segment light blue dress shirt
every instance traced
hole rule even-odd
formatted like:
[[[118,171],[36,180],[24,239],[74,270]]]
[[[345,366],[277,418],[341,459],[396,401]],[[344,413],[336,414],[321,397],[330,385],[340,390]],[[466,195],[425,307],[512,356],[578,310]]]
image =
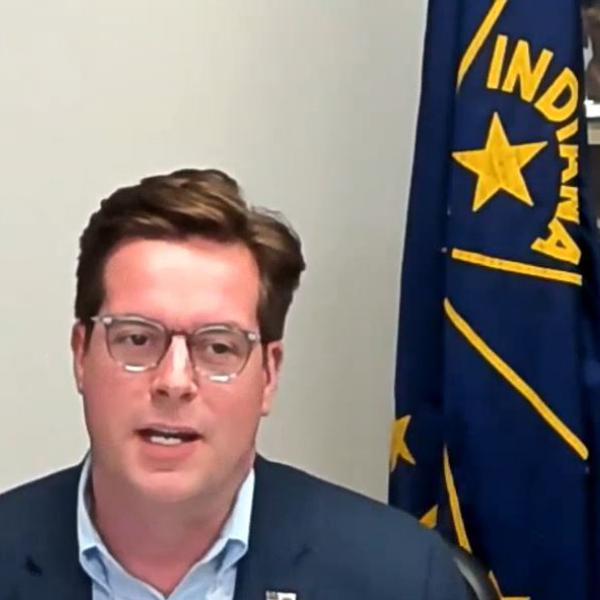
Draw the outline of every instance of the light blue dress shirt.
[[[233,509],[218,538],[203,558],[193,566],[169,596],[169,600],[233,600],[238,561],[247,553],[255,477],[252,469],[239,490]],[[90,517],[86,493],[90,472],[90,459],[89,454],[84,463],[79,482],[77,513],[77,527],[80,565],[92,580],[93,600],[165,600],[165,596],[154,588],[129,574],[111,555],[99,535]]]

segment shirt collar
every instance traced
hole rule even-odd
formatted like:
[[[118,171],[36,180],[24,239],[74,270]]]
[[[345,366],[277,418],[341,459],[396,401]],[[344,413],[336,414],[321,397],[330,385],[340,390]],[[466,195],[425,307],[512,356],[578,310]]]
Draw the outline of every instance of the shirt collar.
[[[214,559],[224,551],[220,566],[220,571],[229,568],[239,561],[247,551],[249,543],[251,516],[255,484],[255,469],[251,469],[240,487],[231,512],[216,541],[197,565],[204,564]],[[95,550],[102,556],[110,556],[109,552],[101,538],[90,516],[87,493],[91,469],[91,457],[89,452],[84,461],[78,485],[77,514],[77,532],[79,555],[79,561],[85,569],[88,555]]]

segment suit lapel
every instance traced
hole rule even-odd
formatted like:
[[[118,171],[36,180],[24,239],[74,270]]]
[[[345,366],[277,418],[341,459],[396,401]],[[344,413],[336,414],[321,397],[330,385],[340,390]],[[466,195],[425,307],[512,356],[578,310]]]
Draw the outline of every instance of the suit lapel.
[[[309,541],[314,539],[312,514],[303,489],[295,486],[295,481],[288,481],[280,467],[258,457],[255,464],[256,480],[248,552],[239,564],[236,582],[235,600],[269,600],[278,596],[268,596],[266,592],[274,592],[296,594],[297,600],[314,600],[314,568],[315,550]]]
[[[317,521],[315,515],[318,511],[297,478],[289,476],[285,468],[258,457],[255,464],[256,481],[248,552],[239,564],[234,600],[270,600],[277,595],[268,596],[267,592],[295,594],[296,600],[316,600],[314,584],[316,549],[313,541],[317,539]],[[76,527],[77,487],[80,471],[80,466],[63,473],[56,489],[49,491],[47,498],[48,502],[43,511],[32,518],[40,524],[31,530],[47,534],[28,541],[28,551],[19,557],[16,600],[38,600],[42,598],[59,598],[63,600],[92,600],[91,582],[79,565]]]
[[[34,539],[28,541],[27,551],[18,558],[17,600],[37,600],[41,598],[59,598],[63,600],[91,600],[92,596],[90,580],[79,566],[76,511],[77,501],[77,486],[81,467],[76,467],[61,474],[55,488],[46,495],[47,504],[43,508],[39,506],[39,512],[32,516],[32,520],[39,524],[31,529],[38,534]]]
[[[17,589],[17,600],[37,600],[41,598],[59,598],[63,600],[92,600],[92,590],[90,580],[79,567],[78,563],[75,563],[76,568],[69,568],[74,565],[60,564],[53,564],[49,561],[44,561],[42,566],[33,558],[28,557],[23,566],[24,572]]]

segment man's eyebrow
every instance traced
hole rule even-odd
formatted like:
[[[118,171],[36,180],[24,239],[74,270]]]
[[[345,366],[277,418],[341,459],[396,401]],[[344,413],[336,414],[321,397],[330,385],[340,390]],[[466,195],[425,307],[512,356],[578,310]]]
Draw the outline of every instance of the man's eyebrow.
[[[161,326],[168,330],[175,332],[193,333],[203,329],[214,327],[222,327],[231,329],[246,330],[254,331],[259,329],[258,324],[255,328],[251,327],[246,327],[234,320],[211,320],[201,321],[196,323],[190,327],[184,329],[172,327],[160,320],[145,315],[140,313],[129,312],[125,313],[116,313],[113,315],[115,319],[125,320],[129,319],[136,320],[141,320],[144,322]]]
[[[229,320],[230,321],[209,321],[202,324],[198,326],[195,326],[194,330],[196,331],[200,329],[208,328],[213,327],[224,327],[234,329],[240,329],[242,330],[247,329],[237,322]]]

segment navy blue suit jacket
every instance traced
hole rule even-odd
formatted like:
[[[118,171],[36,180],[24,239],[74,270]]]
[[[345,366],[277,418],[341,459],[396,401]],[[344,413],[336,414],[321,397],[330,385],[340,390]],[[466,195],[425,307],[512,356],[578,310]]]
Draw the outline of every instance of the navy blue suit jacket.
[[[466,589],[444,545],[437,535],[422,528],[415,520],[401,512],[286,466],[258,458],[256,462],[256,483],[248,553],[238,565],[235,600],[265,600],[267,591],[295,592],[299,600],[462,600],[467,598]],[[76,532],[77,485],[81,467],[73,467],[0,495],[0,600],[91,600],[91,582],[79,565]]]

